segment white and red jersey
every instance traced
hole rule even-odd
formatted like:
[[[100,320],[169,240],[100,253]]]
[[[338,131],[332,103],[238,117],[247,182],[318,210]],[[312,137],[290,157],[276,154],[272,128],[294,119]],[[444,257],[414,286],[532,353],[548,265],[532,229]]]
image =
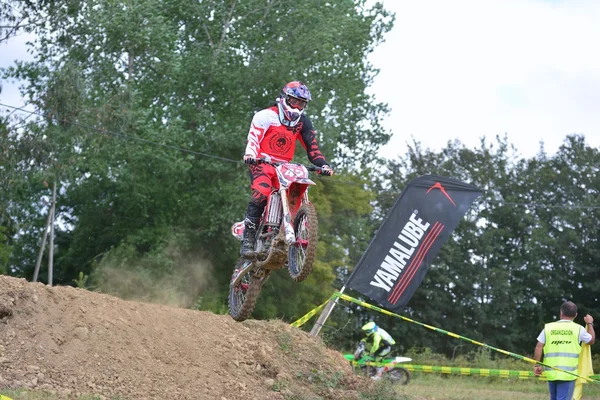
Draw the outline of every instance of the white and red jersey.
[[[274,106],[257,112],[253,117],[248,135],[247,143],[245,154],[257,158],[267,155],[278,161],[283,161],[288,162],[292,160],[295,152],[296,141],[299,140],[302,145],[306,150],[310,162],[318,166],[326,165],[327,163],[318,146],[315,135],[315,131],[309,118],[303,114],[299,122],[294,127],[288,127],[280,123],[277,106]]]

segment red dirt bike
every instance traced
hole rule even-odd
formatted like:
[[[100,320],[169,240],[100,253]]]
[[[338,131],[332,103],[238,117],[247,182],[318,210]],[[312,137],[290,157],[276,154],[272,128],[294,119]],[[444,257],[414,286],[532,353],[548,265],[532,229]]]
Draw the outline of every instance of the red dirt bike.
[[[249,317],[255,307],[260,290],[272,271],[287,266],[291,278],[298,282],[304,281],[311,272],[316,253],[318,237],[318,220],[315,208],[308,198],[308,186],[316,184],[308,178],[308,171],[322,171],[322,167],[301,165],[296,163],[273,162],[268,158],[256,159],[256,163],[267,163],[275,167],[280,188],[275,188],[268,197],[267,204],[258,225],[253,258],[241,258],[237,264],[230,282],[228,301],[230,315],[237,321],[243,321]],[[239,221],[232,226],[232,233],[240,242],[243,238],[244,222]]]

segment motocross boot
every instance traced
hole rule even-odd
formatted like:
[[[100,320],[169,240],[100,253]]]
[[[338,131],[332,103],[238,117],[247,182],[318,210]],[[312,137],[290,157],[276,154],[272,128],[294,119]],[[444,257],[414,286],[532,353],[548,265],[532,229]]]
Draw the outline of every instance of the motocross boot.
[[[377,367],[376,372],[376,374],[370,379],[374,380],[378,380],[382,379],[384,370],[384,367]]]
[[[256,238],[257,230],[257,223],[248,218],[244,220],[245,225],[244,230],[240,253],[240,257],[252,257],[254,254],[254,250]]]

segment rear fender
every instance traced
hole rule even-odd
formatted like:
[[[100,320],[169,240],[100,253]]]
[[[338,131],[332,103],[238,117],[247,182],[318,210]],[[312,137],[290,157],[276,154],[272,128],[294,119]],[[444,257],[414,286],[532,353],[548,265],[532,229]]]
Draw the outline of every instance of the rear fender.
[[[386,363],[384,370],[386,372],[395,368],[397,364],[412,361],[412,359],[407,357],[395,357],[392,359],[383,361]]]
[[[230,284],[230,288],[234,288],[239,285],[242,279],[254,266],[252,261],[248,260],[244,260],[237,272],[237,275],[231,280]]]

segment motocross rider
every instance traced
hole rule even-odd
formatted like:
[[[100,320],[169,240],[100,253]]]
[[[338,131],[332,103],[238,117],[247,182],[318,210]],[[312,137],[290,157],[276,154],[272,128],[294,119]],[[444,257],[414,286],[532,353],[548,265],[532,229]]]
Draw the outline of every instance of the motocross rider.
[[[378,363],[382,361],[384,357],[390,353],[393,345],[396,343],[389,333],[375,323],[371,321],[362,326],[361,330],[366,334],[366,337],[361,340],[361,343],[364,343],[369,356],[373,358]],[[377,374],[371,378],[377,380],[382,378],[384,367],[377,367]]]
[[[273,186],[278,186],[278,182],[275,169],[271,164],[255,164],[255,159],[268,156],[275,162],[281,161],[288,162],[292,160],[295,150],[296,141],[298,139],[307,152],[308,158],[314,165],[324,168],[320,173],[326,176],[332,176],[334,172],[328,164],[317,143],[312,122],[304,113],[307,104],[311,99],[311,95],[306,85],[299,81],[291,81],[284,86],[274,105],[256,113],[252,120],[247,139],[247,144],[243,158],[245,163],[249,164],[252,195],[247,208],[244,223],[244,233],[240,253],[241,257],[249,257],[253,255],[258,222],[262,214]]]

